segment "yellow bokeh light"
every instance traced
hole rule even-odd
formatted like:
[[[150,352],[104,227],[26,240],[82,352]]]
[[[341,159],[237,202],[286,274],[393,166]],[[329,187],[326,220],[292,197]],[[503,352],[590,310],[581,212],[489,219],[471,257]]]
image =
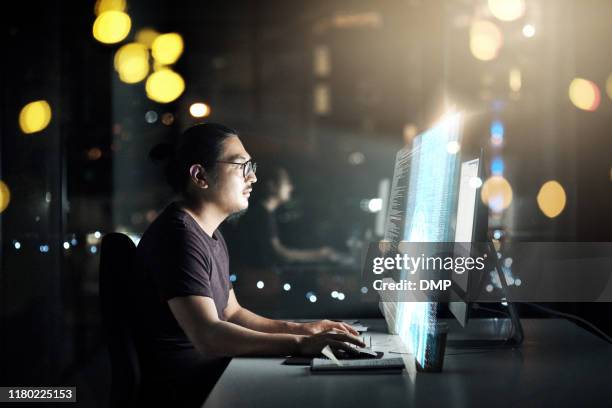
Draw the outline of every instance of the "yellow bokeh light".
[[[157,72],[158,71],[160,70],[169,68],[169,67],[165,65],[158,62],[159,61],[154,61],[153,64],[153,71]]]
[[[131,19],[126,13],[119,11],[112,10],[101,13],[96,19],[93,26],[93,35],[96,40],[106,44],[113,44],[121,41],[126,38],[130,31],[131,27]]]
[[[509,83],[510,89],[514,92],[518,92],[521,90],[522,84],[522,77],[520,69],[516,68],[510,70],[509,79]]]
[[[4,182],[0,180],[0,213],[1,213],[8,207],[10,200],[10,191],[8,187]]]
[[[152,54],[154,59],[161,64],[167,65],[175,63],[183,52],[184,45],[182,37],[177,33],[166,33],[158,36],[152,43]]]
[[[200,118],[208,116],[210,114],[210,110],[209,106],[204,103],[195,103],[190,106],[189,111],[192,116],[196,118]]]
[[[607,79],[606,84],[606,91],[609,98],[612,99],[612,74],[610,74]]]
[[[145,88],[148,97],[152,100],[161,103],[168,103],[177,99],[185,90],[185,84],[183,78],[177,73],[169,69],[162,69],[150,75],[147,79]]]
[[[488,61],[496,58],[503,43],[503,35],[499,28],[492,22],[482,20],[480,21],[475,21],[470,28],[470,50],[475,58],[484,61]]]
[[[52,114],[51,112],[51,108],[47,101],[43,100],[40,100],[29,103],[23,107],[19,115],[19,124],[23,133],[30,134],[44,130],[50,122]]]
[[[488,0],[488,5],[489,9],[494,16],[500,20],[505,21],[513,21],[523,16],[525,12],[525,0]]]
[[[95,15],[99,15],[104,12],[109,11],[119,11],[124,12],[126,9],[126,0],[97,0],[94,7]]]
[[[595,111],[599,106],[601,97],[599,89],[596,84],[588,80],[580,78],[576,78],[570,83],[569,90],[569,96],[571,101],[577,108],[588,111]]]
[[[151,48],[154,41],[159,35],[159,33],[153,29],[149,28],[143,28],[136,33],[135,41],[146,46],[147,48]]]
[[[548,218],[555,218],[564,210],[566,203],[566,194],[561,184],[553,180],[552,181],[548,181],[542,185],[537,196],[537,202],[540,209]]]
[[[145,45],[137,43],[131,43],[123,46],[116,51],[114,61],[114,66],[118,73],[120,78],[122,81],[130,84],[139,82],[145,79],[149,72],[149,64],[148,51]]]
[[[492,176],[485,181],[481,189],[481,200],[495,212],[500,212],[510,206],[513,198],[513,193],[509,182],[502,176]]]

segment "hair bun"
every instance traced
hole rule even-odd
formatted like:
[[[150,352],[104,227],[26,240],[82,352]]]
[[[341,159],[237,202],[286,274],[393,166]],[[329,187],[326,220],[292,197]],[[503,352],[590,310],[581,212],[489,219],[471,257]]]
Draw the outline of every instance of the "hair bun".
[[[167,160],[175,156],[175,149],[173,145],[169,143],[160,143],[151,149],[149,153],[149,157],[155,162]]]

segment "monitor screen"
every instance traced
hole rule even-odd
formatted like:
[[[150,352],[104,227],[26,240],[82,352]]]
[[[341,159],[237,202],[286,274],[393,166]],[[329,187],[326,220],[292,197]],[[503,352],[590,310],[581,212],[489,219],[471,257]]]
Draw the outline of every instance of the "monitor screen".
[[[451,217],[456,200],[457,170],[457,155],[461,132],[462,114],[456,113],[446,117],[434,126],[416,137],[411,148],[404,148],[397,153],[385,233],[385,240],[395,243],[402,241],[417,242],[447,242],[452,240]],[[437,305],[432,302],[399,302],[392,308],[394,315],[391,319],[387,318],[388,323],[393,322],[393,331],[397,333],[414,354],[417,361],[424,367],[428,334],[435,325]],[[407,271],[402,271],[399,278],[405,280]]]
[[[474,239],[474,230],[476,218],[477,192],[482,182],[479,178],[480,162],[479,158],[467,161],[461,164],[458,195],[454,242],[463,243],[471,243]],[[467,305],[463,302],[449,302],[449,309],[461,324],[465,326],[467,322]],[[453,274],[453,282],[464,292],[468,292],[468,273],[464,274]],[[465,250],[470,251],[469,246]]]

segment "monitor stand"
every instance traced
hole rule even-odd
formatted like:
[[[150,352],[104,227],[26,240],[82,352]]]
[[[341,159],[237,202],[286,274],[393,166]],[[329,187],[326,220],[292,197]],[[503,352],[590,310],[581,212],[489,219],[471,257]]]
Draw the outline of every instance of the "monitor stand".
[[[521,345],[524,339],[524,335],[517,309],[515,304],[508,302],[507,307],[509,318],[497,319],[472,319],[467,321],[468,328],[472,321],[475,331],[465,330],[465,333],[457,333],[459,338],[453,338],[452,333],[447,342],[448,347],[464,348],[511,347],[517,347]],[[493,243],[489,240],[487,244],[487,254],[489,259],[493,260],[501,285],[501,289],[504,294],[508,294],[508,286],[496,251]],[[472,307],[468,303],[467,308]]]

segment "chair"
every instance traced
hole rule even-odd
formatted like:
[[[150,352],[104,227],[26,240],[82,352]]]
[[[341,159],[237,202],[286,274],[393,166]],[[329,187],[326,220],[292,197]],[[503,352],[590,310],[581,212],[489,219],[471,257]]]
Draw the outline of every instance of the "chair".
[[[104,236],[101,243],[99,277],[99,288],[103,328],[107,339],[111,365],[111,390],[110,401],[112,407],[138,405],[138,392],[140,384],[140,368],[134,340],[131,330],[130,320],[131,304],[129,295],[133,296],[135,287],[133,279],[133,270],[132,266],[136,248],[131,239],[126,235],[119,233],[111,233]]]

